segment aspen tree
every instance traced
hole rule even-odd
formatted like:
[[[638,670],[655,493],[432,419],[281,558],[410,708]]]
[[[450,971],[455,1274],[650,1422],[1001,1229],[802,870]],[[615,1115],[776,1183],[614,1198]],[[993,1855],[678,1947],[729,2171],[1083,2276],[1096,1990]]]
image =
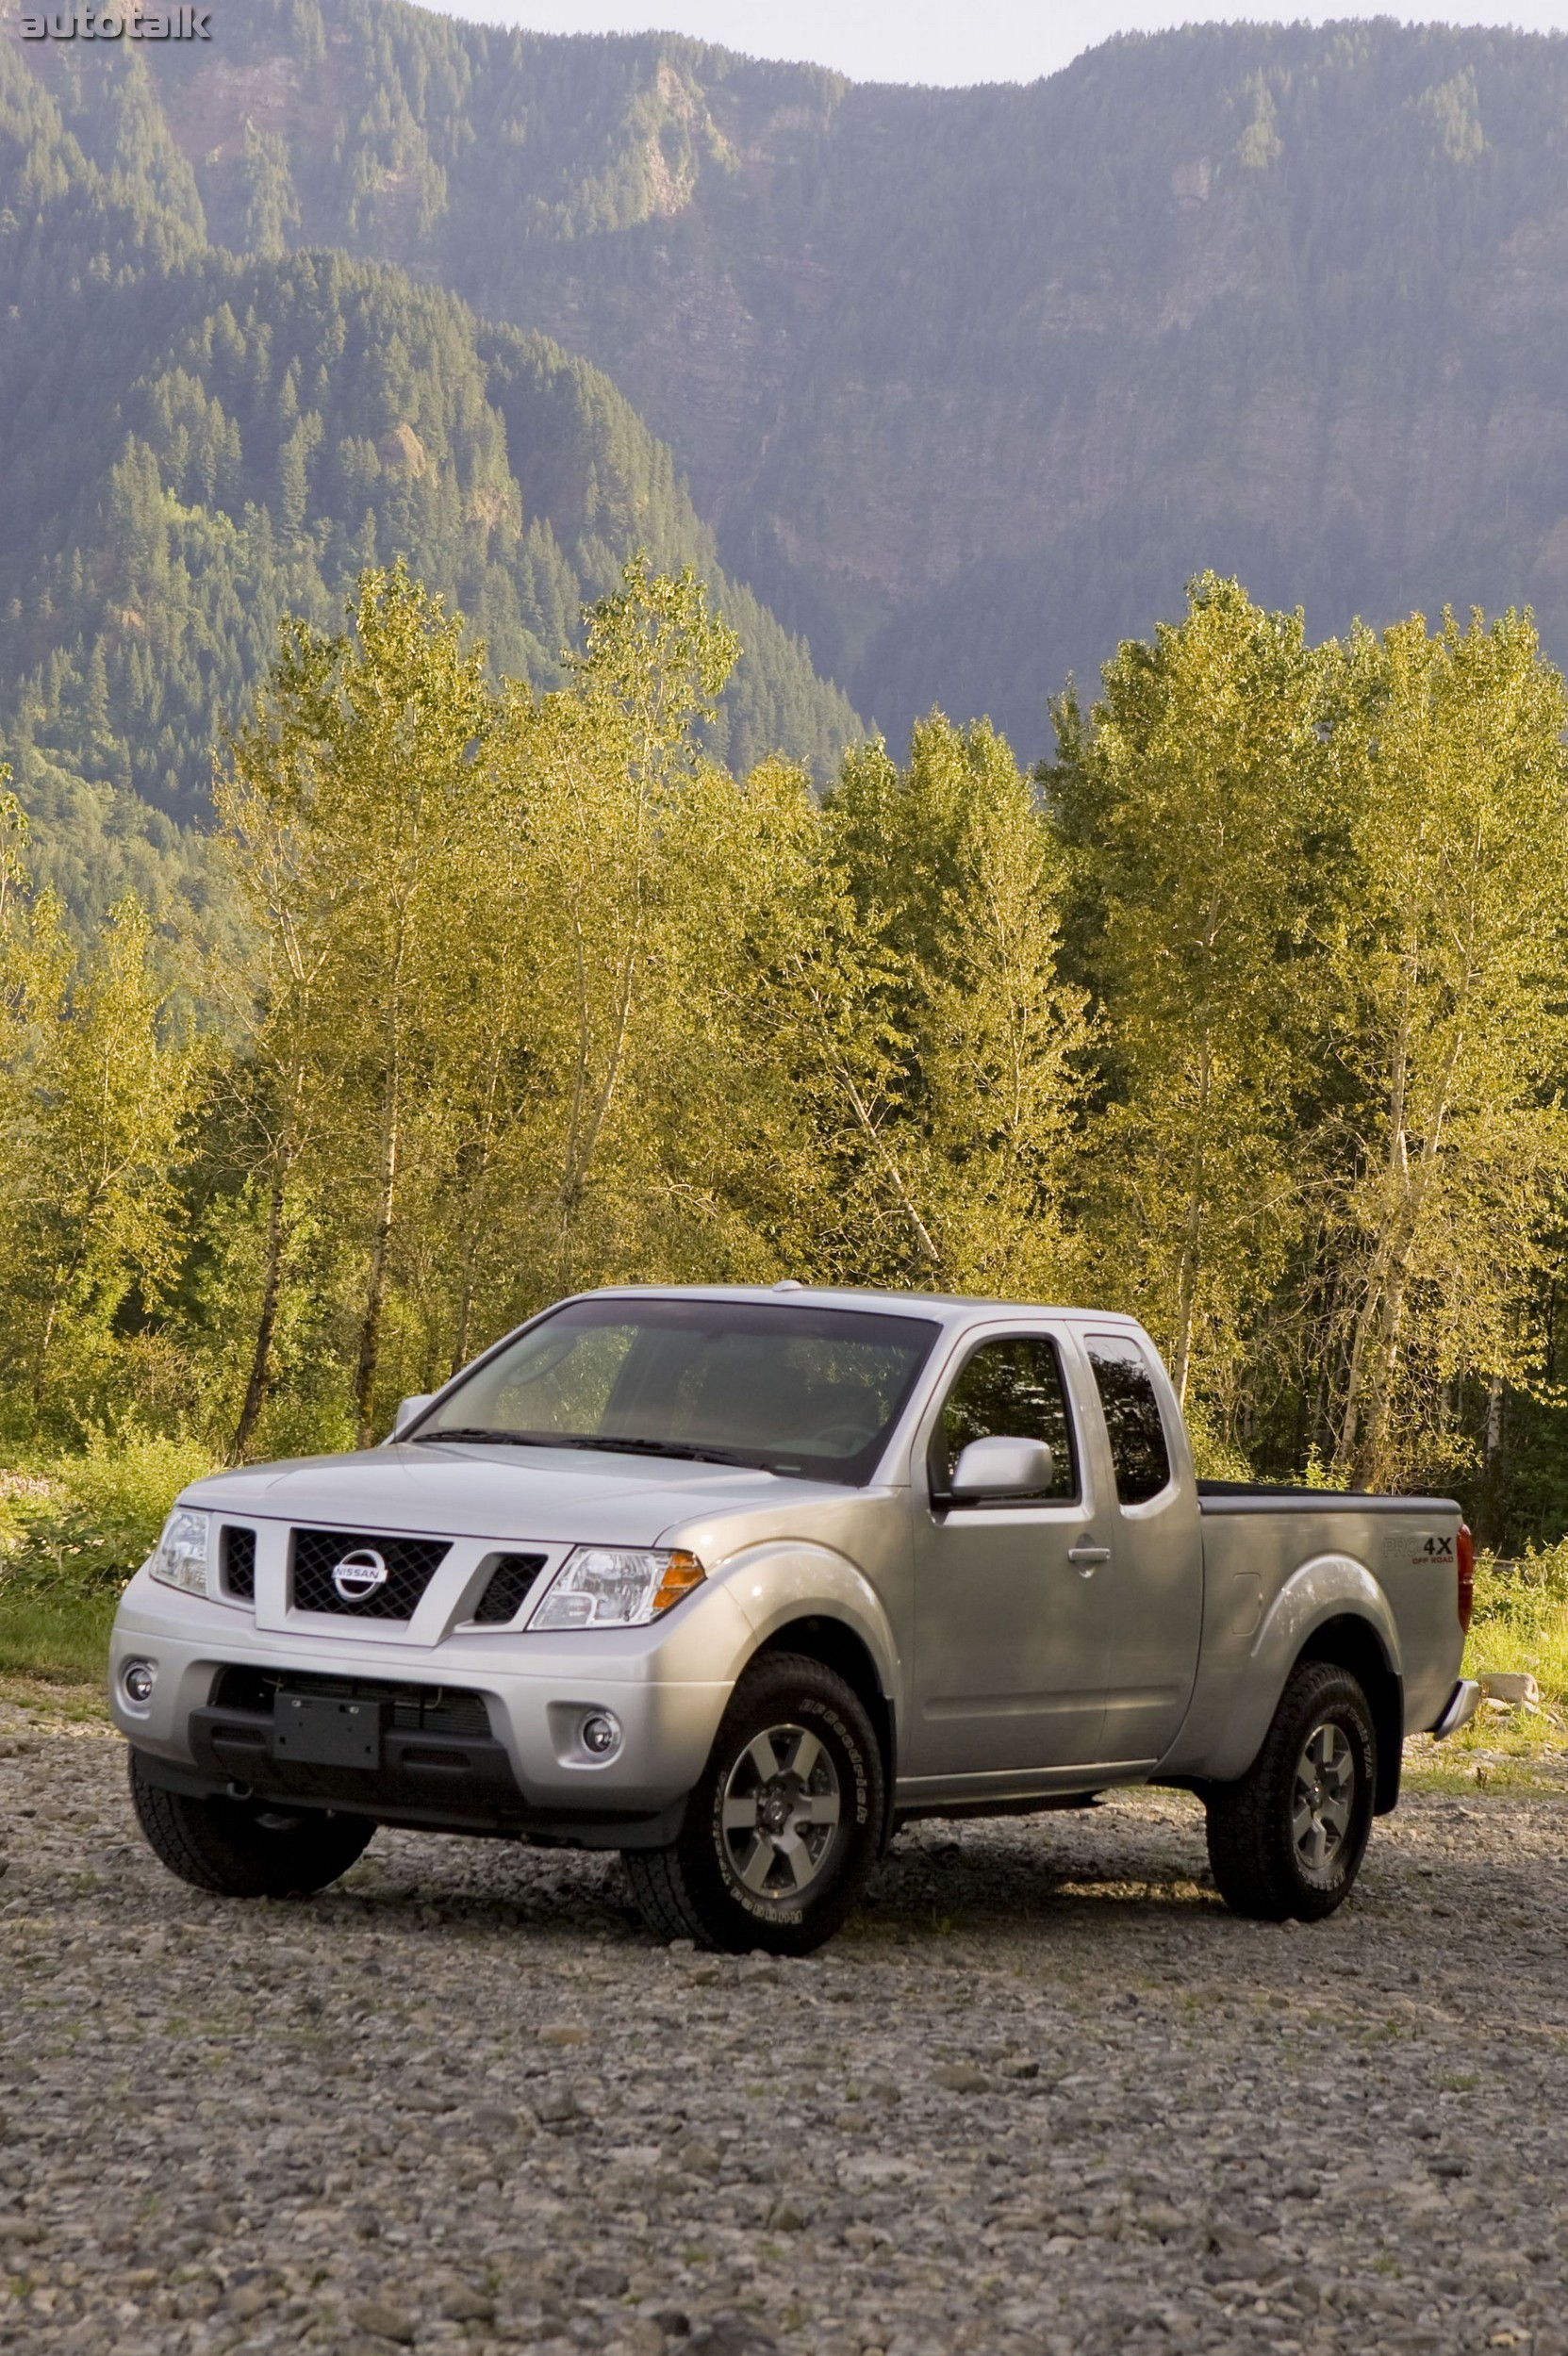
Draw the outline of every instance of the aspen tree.
[[[702,769],[699,733],[738,656],[738,641],[708,610],[705,593],[690,568],[674,577],[652,575],[640,556],[626,565],[619,590],[586,610],[586,642],[567,689],[515,704],[494,762],[526,840],[530,900],[538,916],[538,1015],[544,1028],[535,1053],[553,1070],[548,1260],[555,1290],[570,1289],[595,1262],[583,1227],[612,1120],[641,1052],[643,1031],[665,1018],[652,978],[658,966],[664,834],[684,794]]]
[[[5,1192],[7,1339],[11,1376],[25,1384],[34,1419],[88,1418],[111,1404],[115,1323],[133,1293],[154,1310],[177,1275],[181,1249],[175,1180],[186,1150],[197,1058],[193,1043],[171,1016],[170,993],[155,973],[148,914],[132,896],[118,901],[90,949],[78,956],[64,931],[60,903],[49,893],[17,908],[15,870],[7,893],[13,919],[5,944],[8,1030]]]
[[[897,1046],[898,1079],[884,1071],[880,1090],[896,1116],[880,1127],[877,1144],[915,1245],[909,1270],[946,1289],[1040,1293],[1067,1290],[1076,1255],[1064,1217],[1091,1045],[1082,992],[1066,987],[1056,972],[1065,869],[1058,845],[1006,743],[983,722],[960,730],[936,712],[914,730],[909,766],[900,772],[876,749],[850,758],[829,807],[830,840],[844,862],[850,892],[890,964],[883,1039]]]
[[[1431,1393],[1467,1373],[1487,1379],[1527,1372],[1529,1353],[1520,1310],[1543,1262],[1568,1162],[1568,1138],[1559,1096],[1568,997],[1568,776],[1562,681],[1543,660],[1529,618],[1510,612],[1489,628],[1477,614],[1462,630],[1450,613],[1432,634],[1419,615],[1380,634],[1358,629],[1333,657],[1328,710],[1333,771],[1348,817],[1353,887],[1334,946],[1339,993],[1335,1051],[1350,1079],[1340,1238],[1345,1365],[1335,1467],[1358,1487],[1395,1478],[1432,1418],[1413,1386],[1424,1377]]]
[[[1101,1004],[1106,1084],[1083,1196],[1100,1289],[1143,1315],[1166,1349],[1179,1396],[1235,1389],[1251,1318],[1279,1278],[1303,1206],[1293,1149],[1294,1107],[1321,986],[1313,931],[1322,793],[1313,724],[1315,667],[1298,616],[1262,612],[1235,583],[1205,576],[1191,586],[1186,618],[1118,651],[1086,726],[1065,707],[1063,756],[1047,776],[1073,862],[1075,961]]]
[[[266,1030],[275,1079],[270,1202],[275,1207],[309,1136],[316,1185],[332,1189],[338,1217],[352,1222],[361,1267],[354,1323],[352,1397],[359,1444],[372,1438],[393,1244],[424,1152],[439,1151],[454,1007],[465,1003],[471,938],[464,920],[485,862],[467,808],[473,769],[493,716],[480,649],[463,649],[461,623],[398,568],[367,570],[358,583],[350,633],[333,639],[293,622],[254,721],[234,742],[221,804],[240,865],[250,866],[271,940]],[[272,1238],[239,1445],[249,1436],[265,1385],[279,1244]]]

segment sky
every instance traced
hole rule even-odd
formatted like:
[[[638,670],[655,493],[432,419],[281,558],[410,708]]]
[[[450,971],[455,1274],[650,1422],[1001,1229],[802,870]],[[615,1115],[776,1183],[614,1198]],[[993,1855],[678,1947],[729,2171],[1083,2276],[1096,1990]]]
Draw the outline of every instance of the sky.
[[[1417,22],[1446,14],[1441,8],[1408,8],[1391,0],[1378,7],[1301,7],[1162,5],[1162,0],[422,0],[456,16],[553,32],[680,30],[751,55],[828,64],[856,79],[957,86],[995,80],[1029,81],[1060,69],[1083,50],[1122,30],[1153,30],[1189,21],[1280,17],[1312,20],[1383,14]],[[1512,6],[1459,0],[1450,20],[1545,31],[1568,28],[1568,0],[1512,0]]]

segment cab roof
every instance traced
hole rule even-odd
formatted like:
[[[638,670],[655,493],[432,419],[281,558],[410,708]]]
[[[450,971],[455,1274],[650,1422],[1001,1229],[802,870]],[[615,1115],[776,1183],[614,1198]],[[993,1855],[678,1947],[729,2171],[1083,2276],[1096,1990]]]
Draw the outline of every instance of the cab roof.
[[[935,1316],[946,1325],[968,1323],[978,1316],[1050,1316],[1141,1329],[1136,1319],[1124,1312],[1056,1303],[1011,1301],[988,1296],[804,1284],[791,1278],[766,1285],[608,1285],[568,1297],[574,1299],[615,1297],[776,1302],[880,1313],[907,1310]]]

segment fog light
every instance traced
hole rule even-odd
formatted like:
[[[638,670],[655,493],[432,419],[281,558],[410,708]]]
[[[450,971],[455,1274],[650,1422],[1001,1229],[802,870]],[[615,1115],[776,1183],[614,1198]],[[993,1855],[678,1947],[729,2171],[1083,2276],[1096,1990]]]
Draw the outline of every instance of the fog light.
[[[620,1727],[616,1718],[608,1712],[598,1712],[586,1717],[582,1727],[582,1739],[585,1749],[597,1757],[608,1757],[619,1747],[621,1737]]]
[[[156,1665],[144,1659],[132,1659],[125,1664],[122,1672],[122,1687],[126,1699],[133,1706],[143,1707],[150,1701],[156,1682]]]

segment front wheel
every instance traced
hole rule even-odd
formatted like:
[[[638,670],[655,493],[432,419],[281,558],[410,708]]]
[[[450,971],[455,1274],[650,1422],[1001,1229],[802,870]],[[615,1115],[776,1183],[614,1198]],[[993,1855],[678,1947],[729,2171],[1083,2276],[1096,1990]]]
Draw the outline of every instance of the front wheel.
[[[884,1804],[884,1768],[866,1706],[843,1679],[810,1657],[782,1655],[759,1660],[736,1685],[702,1776],[690,1796],[677,1841],[664,1849],[622,1853],[632,1889],[648,1927],[664,1939],[688,1937],[718,1951],[798,1956],[812,1952],[837,1930],[857,1900],[878,1853]]]
[[[1349,1893],[1362,1864],[1371,1829],[1377,1779],[1376,1734],[1365,1693],[1353,1674],[1329,1662],[1305,1661],[1294,1670],[1258,1758],[1239,1782],[1211,1788],[1206,1797],[1209,1856],[1218,1888],[1231,1910],[1253,1919],[1317,1920],[1332,1913]]]
[[[223,1796],[199,1797],[173,1791],[152,1781],[133,1750],[129,1767],[132,1800],[140,1827],[151,1848],[169,1870],[197,1888],[219,1896],[280,1898],[315,1892],[340,1877],[360,1856],[376,1829],[373,1820],[233,1800]]]

